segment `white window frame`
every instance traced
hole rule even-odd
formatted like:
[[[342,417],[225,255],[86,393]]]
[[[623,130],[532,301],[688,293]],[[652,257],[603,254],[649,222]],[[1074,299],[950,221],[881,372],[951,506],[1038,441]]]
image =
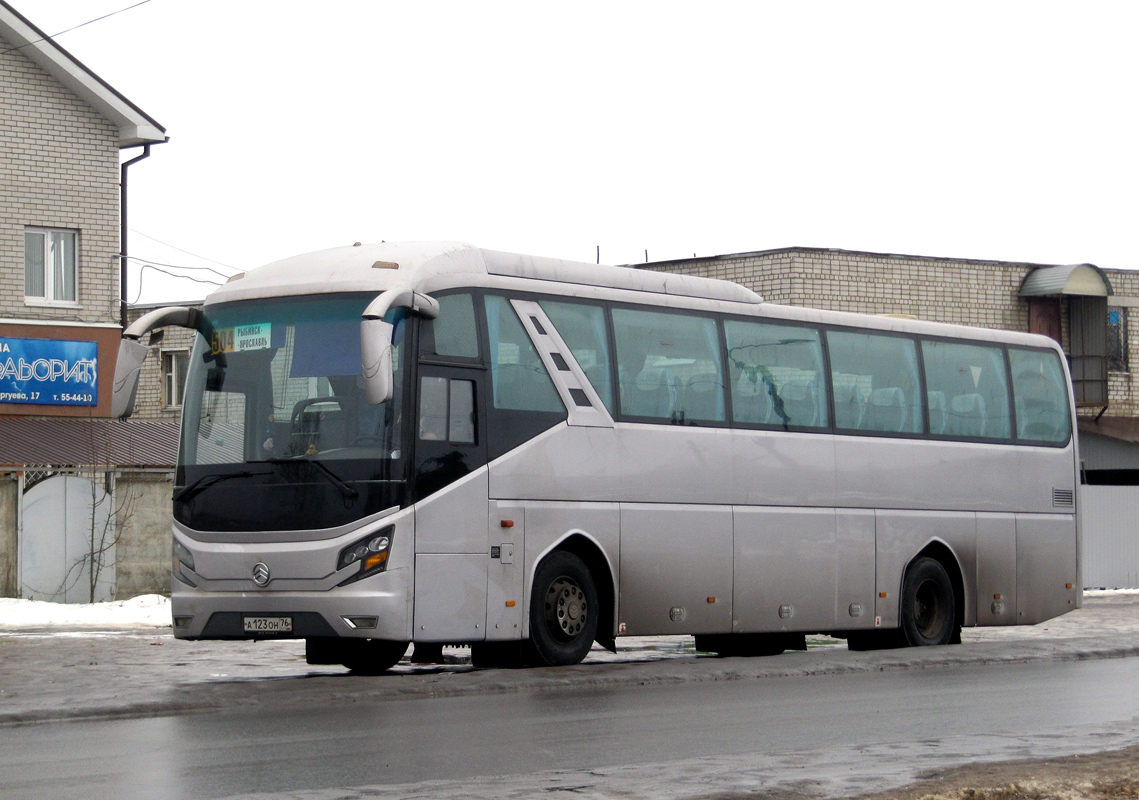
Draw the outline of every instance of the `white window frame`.
[[[24,276],[25,304],[31,305],[75,307],[79,305],[78,281],[79,275],[79,231],[72,229],[39,227],[33,226],[25,228]],[[28,294],[28,277],[30,252],[27,246],[28,237],[41,237],[44,257],[42,267],[43,294]],[[64,235],[71,238],[71,251],[73,255],[71,266],[72,283],[70,287],[63,287],[62,292],[52,267],[60,240]],[[71,298],[66,298],[67,288],[70,288]]]
[[[190,350],[186,348],[172,348],[161,350],[161,372],[162,382],[161,405],[162,409],[175,409],[183,407],[184,380],[180,385],[176,379],[176,367],[178,355],[184,356],[187,370]],[[166,360],[170,355],[171,361]]]

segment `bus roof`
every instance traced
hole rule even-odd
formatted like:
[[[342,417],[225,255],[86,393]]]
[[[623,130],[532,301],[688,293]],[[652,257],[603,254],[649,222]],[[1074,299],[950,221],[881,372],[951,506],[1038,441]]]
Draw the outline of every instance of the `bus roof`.
[[[340,292],[381,291],[396,287],[420,288],[445,281],[461,285],[463,275],[474,277],[476,283],[485,284],[488,275],[753,304],[763,303],[762,297],[739,284],[707,278],[486,250],[464,243],[436,242],[359,244],[295,256],[260,267],[233,279],[208,297],[207,303],[285,295]]]
[[[1060,349],[1051,339],[1035,334],[927,321],[815,309],[769,303],[751,289],[729,281],[636,268],[601,265],[482,249],[470,244],[454,242],[403,242],[397,243],[361,244],[313,252],[277,261],[235,277],[207,297],[204,305],[229,301],[313,294],[355,292],[380,292],[394,288],[406,288],[429,293],[450,287],[508,285],[515,290],[526,284],[530,291],[573,294],[580,297],[614,294],[603,290],[644,293],[646,302],[672,306],[669,296],[689,299],[682,305],[732,313],[732,303],[751,307],[734,309],[749,315],[762,304],[764,316],[810,324],[844,325],[903,333],[945,336]],[[626,294],[622,300],[636,299]]]

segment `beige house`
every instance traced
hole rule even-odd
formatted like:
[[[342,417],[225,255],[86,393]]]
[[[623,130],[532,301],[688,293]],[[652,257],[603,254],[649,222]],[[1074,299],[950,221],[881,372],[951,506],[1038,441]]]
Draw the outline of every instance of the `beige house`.
[[[158,469],[164,482],[173,460],[173,435],[109,419],[113,376],[125,310],[123,282],[126,187],[129,163],[149,155],[150,145],[166,142],[165,128],[75,58],[4,0],[0,0],[0,428],[0,471],[0,597],[26,594],[22,571],[39,569],[38,557],[52,548],[35,541],[52,524],[36,524],[30,494],[52,477],[82,480],[120,498],[134,491],[135,477]],[[105,590],[122,596],[166,586],[165,565],[137,568],[141,533],[133,529],[145,516],[140,507],[135,513],[110,515],[116,530],[106,538],[118,548],[118,579]],[[150,476],[143,481],[145,493],[154,481]],[[115,572],[109,560],[105,576]]]

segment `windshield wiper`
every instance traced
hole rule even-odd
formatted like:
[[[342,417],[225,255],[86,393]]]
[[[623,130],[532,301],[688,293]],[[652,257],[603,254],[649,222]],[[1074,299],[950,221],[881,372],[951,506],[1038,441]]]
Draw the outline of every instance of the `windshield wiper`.
[[[354,499],[359,496],[359,492],[319,461],[298,456],[291,458],[271,458],[259,463],[284,464],[307,463],[317,468],[319,472],[339,489],[344,497]]]
[[[233,473],[210,474],[202,476],[184,487],[173,495],[173,502],[179,502],[187,500],[216,484],[223,481],[234,478],[268,474],[263,472],[252,472],[247,470]]]

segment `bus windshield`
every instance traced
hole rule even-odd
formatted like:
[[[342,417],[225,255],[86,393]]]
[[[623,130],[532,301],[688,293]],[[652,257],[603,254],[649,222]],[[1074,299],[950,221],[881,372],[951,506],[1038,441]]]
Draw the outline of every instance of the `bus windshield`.
[[[205,307],[207,334],[197,338],[187,377],[175,493],[175,517],[196,530],[233,531],[329,529],[401,503],[404,478],[401,414],[404,311],[395,309],[387,321],[395,324],[392,349],[395,386],[392,400],[376,406],[367,404],[361,372],[360,317],[373,294],[353,294],[278,298],[235,302]]]

